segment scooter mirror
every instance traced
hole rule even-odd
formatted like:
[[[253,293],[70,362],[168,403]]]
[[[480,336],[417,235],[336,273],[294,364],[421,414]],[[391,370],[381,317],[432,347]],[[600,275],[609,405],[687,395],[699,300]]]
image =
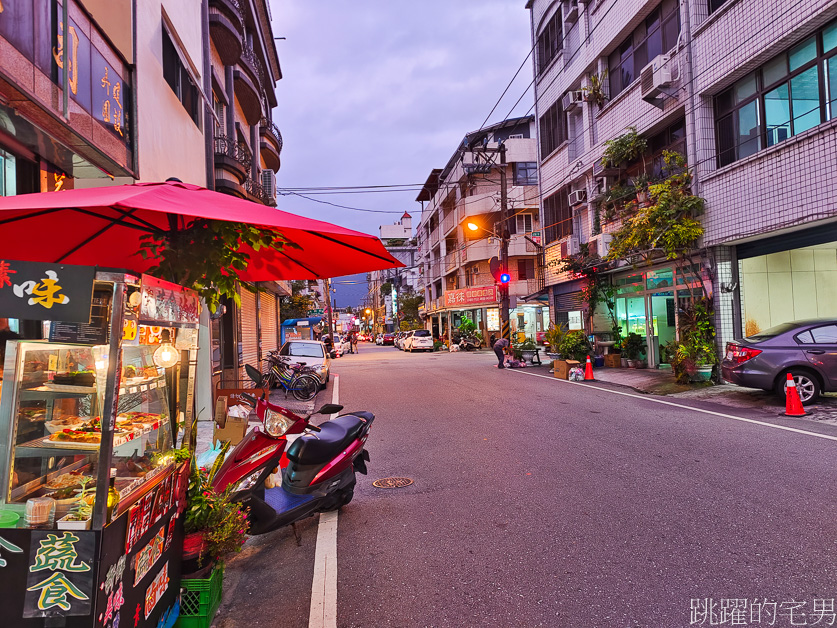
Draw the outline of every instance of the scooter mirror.
[[[248,376],[252,381],[258,385],[262,384],[262,376],[261,372],[250,364],[245,364],[245,370]]]
[[[337,404],[326,404],[316,411],[316,414],[324,414],[322,415],[334,414],[342,410],[344,406]]]

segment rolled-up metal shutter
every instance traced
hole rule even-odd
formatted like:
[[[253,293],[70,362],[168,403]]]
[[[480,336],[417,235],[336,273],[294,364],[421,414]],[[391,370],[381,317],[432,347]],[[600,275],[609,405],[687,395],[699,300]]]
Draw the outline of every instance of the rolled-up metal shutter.
[[[243,287],[240,290],[241,304],[240,313],[241,328],[242,358],[240,379],[247,379],[246,373],[244,369],[244,364],[249,364],[261,370],[258,353],[258,329],[256,301],[256,294]]]
[[[278,331],[277,296],[270,292],[261,292],[260,296],[261,335],[262,339],[262,358],[266,356],[267,352],[278,349]]]

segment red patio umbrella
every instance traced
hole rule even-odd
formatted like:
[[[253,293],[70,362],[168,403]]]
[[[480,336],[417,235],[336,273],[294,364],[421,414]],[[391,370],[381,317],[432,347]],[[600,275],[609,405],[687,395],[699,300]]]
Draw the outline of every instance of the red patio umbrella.
[[[237,273],[243,281],[265,281],[279,279],[308,279],[340,276],[404,265],[387,252],[378,238],[329,223],[302,217],[263,205],[189,184],[169,181],[30,194],[0,198],[0,258],[39,262],[72,264],[126,269],[141,273],[155,266],[155,259],[144,260],[138,253],[142,236],[159,230],[168,231],[184,229],[198,218],[247,223],[276,230],[301,248],[249,250],[250,263],[248,268]]]

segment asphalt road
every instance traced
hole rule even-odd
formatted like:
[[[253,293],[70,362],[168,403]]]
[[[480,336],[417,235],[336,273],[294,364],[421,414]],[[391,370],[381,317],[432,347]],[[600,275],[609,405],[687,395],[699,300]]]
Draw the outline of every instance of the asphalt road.
[[[346,410],[369,409],[377,415],[368,442],[370,476],[360,476],[354,501],[340,511],[338,526],[338,627],[487,626],[628,627],[718,625],[731,599],[748,600],[743,614],[726,616],[726,625],[832,625],[834,618],[824,611],[837,595],[837,521],[835,452],[837,441],[818,438],[812,432],[837,436],[837,427],[818,424],[808,433],[798,433],[656,403],[646,396],[625,396],[588,386],[532,376],[547,369],[497,370],[493,354],[409,354],[363,343],[360,354],[337,359],[332,372],[339,375],[339,400]],[[303,523],[301,548],[287,529],[250,541],[242,554],[230,560],[219,626],[307,626],[317,526],[315,518]],[[392,476],[412,478],[412,486],[389,490],[373,488],[371,480]],[[771,423],[807,429],[806,423],[776,418]]]

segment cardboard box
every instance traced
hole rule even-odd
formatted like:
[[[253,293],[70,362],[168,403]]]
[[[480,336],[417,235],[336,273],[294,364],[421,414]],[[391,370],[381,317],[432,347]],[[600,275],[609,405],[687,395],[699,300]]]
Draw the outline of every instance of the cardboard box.
[[[224,441],[229,441],[233,446],[239,443],[244,437],[247,431],[249,419],[230,416],[228,412],[230,401],[229,396],[220,396],[216,399],[215,416],[215,427],[213,437],[213,443],[219,440]]]
[[[604,367],[617,368],[621,367],[621,354],[617,353],[609,353],[604,355]]]
[[[573,360],[555,360],[553,363],[553,371],[556,378],[567,380],[570,369],[580,365],[580,362]]]

